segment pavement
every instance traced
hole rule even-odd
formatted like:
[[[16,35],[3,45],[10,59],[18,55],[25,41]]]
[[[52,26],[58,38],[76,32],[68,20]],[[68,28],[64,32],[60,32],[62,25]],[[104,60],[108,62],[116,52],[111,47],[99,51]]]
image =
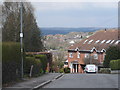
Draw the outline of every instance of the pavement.
[[[108,90],[112,90],[109,88],[114,88],[118,88],[118,74],[63,74],[65,75],[56,80],[44,86],[43,88],[108,88],[110,89]]]
[[[46,74],[36,78],[32,78],[28,80],[22,81],[24,82],[17,83],[9,87],[5,87],[1,90],[35,90],[42,87],[43,86],[57,79],[63,75],[64,74],[58,73],[50,73]]]

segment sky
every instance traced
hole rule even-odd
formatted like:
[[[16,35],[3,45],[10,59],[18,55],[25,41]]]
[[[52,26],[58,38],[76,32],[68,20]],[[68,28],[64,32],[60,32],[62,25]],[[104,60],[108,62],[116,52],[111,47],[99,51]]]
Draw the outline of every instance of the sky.
[[[32,4],[35,10],[35,16],[37,20],[38,26],[41,27],[117,27],[118,25],[118,3],[116,2],[32,2]]]

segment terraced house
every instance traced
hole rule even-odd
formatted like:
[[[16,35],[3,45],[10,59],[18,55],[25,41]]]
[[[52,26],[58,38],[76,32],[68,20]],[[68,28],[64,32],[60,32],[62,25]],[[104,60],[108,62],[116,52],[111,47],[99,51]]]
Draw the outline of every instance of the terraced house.
[[[106,49],[110,46],[117,45],[120,41],[119,39],[118,41],[118,30],[114,29],[110,29],[112,30],[101,30],[94,33],[94,34],[87,38],[83,40],[79,43],[76,44],[69,47],[68,52],[68,60],[66,61],[66,65],[68,62],[68,66],[70,69],[71,73],[81,73],[83,72],[83,68],[82,67],[87,64],[89,63],[90,64],[102,65],[103,61],[104,61]]]

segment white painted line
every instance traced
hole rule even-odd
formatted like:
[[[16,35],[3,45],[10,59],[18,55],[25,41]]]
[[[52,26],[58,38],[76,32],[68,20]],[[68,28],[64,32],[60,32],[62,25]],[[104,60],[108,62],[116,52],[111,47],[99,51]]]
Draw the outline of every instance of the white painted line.
[[[51,80],[49,80],[33,88],[33,90],[36,89],[40,88],[45,85],[51,82]]]

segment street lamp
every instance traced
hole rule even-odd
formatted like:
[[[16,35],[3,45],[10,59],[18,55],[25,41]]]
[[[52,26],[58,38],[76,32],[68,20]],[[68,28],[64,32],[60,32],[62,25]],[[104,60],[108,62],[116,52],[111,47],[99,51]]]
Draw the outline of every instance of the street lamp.
[[[21,5],[20,10],[20,26],[21,24],[20,29],[20,40],[21,52],[21,77],[22,79],[24,74],[23,73],[23,24],[22,26],[23,22],[22,23],[23,19],[22,16],[23,12],[22,14],[23,10],[22,7],[23,9],[22,5],[22,1],[20,4]]]

